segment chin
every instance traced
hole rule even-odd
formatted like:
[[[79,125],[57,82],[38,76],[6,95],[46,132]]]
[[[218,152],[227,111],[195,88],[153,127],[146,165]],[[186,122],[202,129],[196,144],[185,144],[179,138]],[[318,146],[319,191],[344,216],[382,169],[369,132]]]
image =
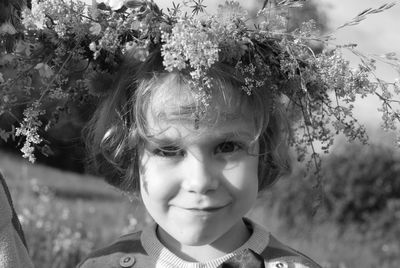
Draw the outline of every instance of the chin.
[[[174,236],[177,241],[181,244],[189,246],[201,246],[213,243],[214,241],[218,239],[218,237],[214,234],[215,235],[207,234],[203,234],[200,232],[193,232],[192,235],[189,233],[185,232]]]

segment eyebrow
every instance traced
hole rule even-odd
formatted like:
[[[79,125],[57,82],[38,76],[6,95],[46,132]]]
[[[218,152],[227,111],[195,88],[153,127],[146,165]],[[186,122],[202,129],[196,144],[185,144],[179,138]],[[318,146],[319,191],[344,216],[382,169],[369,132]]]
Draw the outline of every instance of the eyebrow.
[[[224,137],[228,138],[237,137],[250,137],[248,138],[255,136],[249,131],[244,130],[240,130],[238,131],[231,131],[223,132],[217,135],[217,137]]]
[[[175,140],[167,137],[161,138],[156,138],[152,137],[147,140],[146,145],[153,146],[158,146],[156,147],[165,146],[177,145],[181,143],[180,140],[182,139]]]
[[[158,138],[154,136],[150,137],[149,138],[147,144],[147,145],[152,146],[163,146],[180,145],[185,143],[189,143],[194,139],[195,141],[196,137],[196,134],[193,138],[177,137],[178,138],[162,137]],[[244,139],[245,142],[251,142],[255,140],[255,135],[251,133],[248,131],[236,131],[234,132],[227,132],[223,133],[213,136],[212,137],[213,140],[218,142],[225,141],[230,139],[237,138]]]

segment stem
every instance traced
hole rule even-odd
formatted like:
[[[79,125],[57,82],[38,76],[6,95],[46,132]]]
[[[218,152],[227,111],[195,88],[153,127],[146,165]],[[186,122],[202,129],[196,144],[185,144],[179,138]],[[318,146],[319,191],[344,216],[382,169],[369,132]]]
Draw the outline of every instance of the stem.
[[[312,136],[309,128],[305,119],[307,115],[301,100],[299,96],[299,100],[301,104],[300,106],[302,111],[304,122],[306,133],[309,139],[308,143],[312,150],[312,156],[311,156],[314,163],[314,165],[316,169],[315,174],[317,174],[317,183],[316,187],[320,186],[321,185],[321,181],[320,172],[321,172],[320,161],[317,160],[317,154],[314,145]]]
[[[55,74],[52,80],[48,83],[46,88],[38,100],[40,103],[44,96],[50,91],[50,87],[53,83],[57,77],[61,72],[64,68],[67,63],[72,57],[74,51],[79,45],[81,40],[77,40],[77,41],[74,48],[72,49],[67,58],[63,63],[59,70],[58,70],[57,74]]]
[[[27,73],[33,69],[36,65],[31,65],[29,68],[23,71],[15,78],[9,80],[5,83],[1,85],[3,87],[8,85],[12,85],[16,83],[18,81],[23,77],[26,76]]]
[[[63,65],[62,65],[57,73],[58,74],[55,74],[51,81],[48,83],[46,88],[38,100],[38,102],[41,102],[45,95],[50,91],[50,87],[53,83],[57,77],[61,72],[66,64],[71,58],[72,57],[72,53],[70,53],[67,58],[63,63]]]
[[[393,113],[393,114],[398,121],[400,122],[400,114],[394,110],[390,103],[396,102],[394,103],[400,103],[400,101],[396,100],[390,100],[386,98],[385,98],[380,94],[378,92],[374,91],[374,93]],[[360,58],[368,61],[370,59],[353,48],[348,48],[350,51]],[[371,74],[377,82],[379,86],[381,89],[385,87],[385,85],[381,82],[383,81],[379,79],[373,71],[370,71]],[[391,64],[385,61],[381,61],[387,64]],[[365,64],[363,63],[365,67],[369,68],[370,70],[369,66],[365,66]],[[396,66],[398,65],[393,65]]]

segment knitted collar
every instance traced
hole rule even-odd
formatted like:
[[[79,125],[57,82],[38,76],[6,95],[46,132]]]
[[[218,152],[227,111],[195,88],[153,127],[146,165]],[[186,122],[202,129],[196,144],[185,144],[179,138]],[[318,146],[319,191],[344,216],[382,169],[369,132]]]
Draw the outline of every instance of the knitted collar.
[[[259,255],[266,248],[269,242],[270,234],[261,226],[244,217],[243,220],[248,228],[252,231],[251,237],[240,247],[232,252],[218,258],[205,262],[189,262],[182,259],[173,253],[160,242],[156,235],[157,225],[156,224],[150,225],[143,230],[141,237],[141,241],[144,248],[151,257],[156,260],[156,267],[159,268],[179,267],[186,268],[215,268],[234,256],[241,254],[246,249],[250,249]]]

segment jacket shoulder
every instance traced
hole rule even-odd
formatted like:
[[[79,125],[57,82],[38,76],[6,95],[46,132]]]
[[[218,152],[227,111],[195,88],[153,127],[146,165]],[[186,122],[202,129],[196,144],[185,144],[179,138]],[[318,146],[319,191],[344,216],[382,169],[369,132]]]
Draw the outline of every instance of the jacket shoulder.
[[[271,268],[290,268],[288,267],[297,268],[321,268],[321,266],[307,256],[300,252],[282,243],[270,234],[270,240],[268,245],[265,249],[261,254],[264,259],[265,259],[266,263],[266,267]]]
[[[141,232],[138,232],[130,234],[121,237],[116,241],[108,246],[94,251],[87,256],[77,267],[80,268],[107,268],[111,267],[115,268],[124,267],[150,267],[151,260],[142,245],[140,240]]]

